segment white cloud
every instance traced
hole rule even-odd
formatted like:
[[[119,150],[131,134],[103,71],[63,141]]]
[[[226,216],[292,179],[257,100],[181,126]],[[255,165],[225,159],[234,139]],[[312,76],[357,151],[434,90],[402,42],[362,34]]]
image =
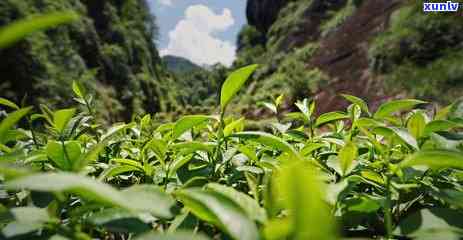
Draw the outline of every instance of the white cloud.
[[[172,6],[172,0],[158,0],[161,5],[170,6]]]
[[[172,31],[169,32],[169,42],[167,48],[161,50],[161,55],[170,55],[181,56],[201,65],[211,65],[217,63],[221,63],[227,66],[231,65],[235,58],[235,52],[236,48],[231,42],[222,40],[214,36],[215,33],[223,31],[234,25],[235,22],[230,9],[224,8],[221,14],[216,14],[206,6],[202,5],[194,5],[187,8],[184,19],[180,20]]]

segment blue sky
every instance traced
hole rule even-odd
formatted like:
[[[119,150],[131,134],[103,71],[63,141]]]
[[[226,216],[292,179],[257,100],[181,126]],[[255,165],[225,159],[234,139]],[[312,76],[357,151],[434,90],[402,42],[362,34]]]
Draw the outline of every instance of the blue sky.
[[[235,58],[236,42],[237,35],[242,27],[246,22],[245,12],[246,0],[147,0],[150,4],[151,8],[157,19],[157,23],[160,29],[160,36],[158,40],[158,45],[161,55],[174,55],[186,58],[200,65],[211,65],[219,62],[229,67]]]

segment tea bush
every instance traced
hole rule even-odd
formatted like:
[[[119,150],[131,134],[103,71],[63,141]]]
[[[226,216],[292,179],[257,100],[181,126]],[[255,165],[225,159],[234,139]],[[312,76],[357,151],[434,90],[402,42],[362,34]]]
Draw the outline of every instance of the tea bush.
[[[461,232],[461,189],[463,160],[462,143],[463,103],[459,102],[431,113],[416,107],[428,103],[412,99],[396,100],[382,104],[374,114],[363,100],[349,95],[343,95],[351,104],[344,112],[331,112],[315,117],[316,103],[306,99],[297,103],[298,112],[289,113],[269,123],[274,130],[270,132],[246,131],[246,119],[226,116],[227,106],[258,65],[252,65],[238,70],[230,75],[221,88],[220,115],[186,115],[174,122],[158,123],[147,114],[130,122],[106,127],[95,121],[95,111],[84,89],[76,81],[72,86],[76,101],[83,107],[52,110],[43,104],[38,112],[30,107],[17,105],[2,97],[0,101],[7,113],[0,124],[0,153],[2,184],[1,204],[3,237],[9,239],[166,239],[196,236],[200,239],[273,239],[337,239],[342,236],[401,238],[423,236],[449,236],[457,238]],[[264,105],[277,114],[281,99]]]
[[[270,124],[271,131],[248,131],[246,118],[228,116],[229,104],[259,65],[250,65],[231,73],[221,86],[219,115],[186,115],[173,122],[160,122],[150,115],[134,116],[132,122],[105,126],[95,117],[99,109],[93,105],[91,94],[77,81],[71,85],[77,106],[65,109],[51,109],[43,104],[37,109],[0,98],[3,111],[0,126],[0,226],[2,239],[244,239],[339,239],[347,237],[401,239],[459,239],[463,231],[462,223],[463,141],[463,100],[444,108],[436,108],[421,100],[405,99],[386,102],[373,112],[362,99],[349,95],[342,95],[350,104],[345,111],[329,112],[316,116],[316,102],[306,99],[296,103],[297,112],[280,113],[282,98],[262,104],[277,116]]]

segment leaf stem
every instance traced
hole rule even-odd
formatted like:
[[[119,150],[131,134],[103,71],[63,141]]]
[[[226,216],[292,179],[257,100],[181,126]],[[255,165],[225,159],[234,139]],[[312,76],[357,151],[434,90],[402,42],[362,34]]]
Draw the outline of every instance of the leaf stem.
[[[70,161],[69,155],[65,146],[65,143],[63,139],[61,137],[60,140],[62,146],[66,161],[67,165],[66,167],[68,168],[68,167],[71,169],[65,169],[68,170],[72,169],[72,167],[73,167],[71,162]]]
[[[386,174],[386,191],[385,212],[385,221],[386,235],[387,239],[392,239],[392,208],[391,189],[391,176],[390,174]]]

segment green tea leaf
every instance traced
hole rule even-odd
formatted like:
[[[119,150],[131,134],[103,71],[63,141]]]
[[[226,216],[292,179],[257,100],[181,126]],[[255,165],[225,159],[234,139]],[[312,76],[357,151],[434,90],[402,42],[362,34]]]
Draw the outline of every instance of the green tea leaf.
[[[174,175],[177,171],[179,169],[193,159],[191,155],[188,155],[177,159],[170,165],[169,170],[169,176],[174,176]]]
[[[374,200],[370,197],[367,195],[359,195],[361,196],[356,196],[348,199],[344,201],[343,202],[347,211],[358,213],[368,214],[369,213],[375,213],[379,208],[380,210],[381,206],[379,202]]]
[[[258,103],[259,107],[261,105],[268,109],[269,110],[273,113],[276,114],[278,113],[277,106],[275,104],[268,102],[262,102]]]
[[[141,130],[145,130],[146,129],[150,126],[151,122],[152,121],[151,116],[150,114],[146,114],[145,117],[144,115],[140,121],[140,126]]]
[[[432,195],[436,196],[441,199],[453,206],[458,208],[463,209],[463,192],[458,190],[448,189],[439,189],[439,191],[433,191]]]
[[[289,219],[292,233],[290,239],[304,240],[309,239],[337,239],[337,235],[335,231],[335,223],[331,216],[330,210],[324,201],[325,194],[324,190],[325,188],[317,172],[304,161],[293,159],[295,161],[289,161],[285,162],[282,168],[275,176],[276,190],[275,201],[279,201],[289,212]]]
[[[154,232],[143,234],[134,238],[134,240],[188,240],[209,240],[209,238],[201,234],[198,234],[194,232],[178,231],[177,231],[173,233],[162,234],[158,232]]]
[[[315,102],[313,101],[309,101],[309,100],[305,98],[303,101],[299,101],[295,103],[296,107],[301,111],[306,122],[310,121],[311,118],[315,110]]]
[[[78,161],[82,153],[81,144],[77,141],[68,141],[64,142],[64,147],[61,142],[55,141],[49,141],[46,148],[47,155],[61,170],[65,170],[69,171],[73,170],[73,166],[74,166],[76,161]]]
[[[210,183],[206,185],[206,189],[220,194],[229,199],[239,206],[250,218],[259,222],[262,223],[266,222],[267,218],[265,210],[259,206],[258,202],[249,196],[243,193],[238,191],[231,187],[229,187],[215,183]]]
[[[18,207],[16,208],[12,208],[10,211],[13,216],[15,220],[21,223],[44,223],[50,220],[51,218],[46,210],[46,209],[39,208],[35,207]]]
[[[279,95],[275,100],[274,103],[277,108],[283,103],[285,95],[283,94]]]
[[[93,179],[79,175],[68,173],[44,173],[42,174],[36,174],[23,177],[10,181],[5,184],[6,189],[26,189],[44,192],[65,192],[75,194],[87,200],[96,202],[105,205],[121,207],[131,211],[142,212],[149,212],[158,217],[171,217],[169,210],[173,203],[168,196],[161,192],[155,187],[147,185],[139,185],[120,191],[119,191],[108,185],[97,181]]]
[[[42,174],[36,174],[24,177],[7,182],[5,186],[8,189],[26,189],[45,192],[69,192],[74,193],[88,200],[92,200],[101,203],[119,206],[128,206],[123,197],[118,191],[108,185],[96,181],[90,178],[70,173],[44,173]]]
[[[222,113],[231,100],[237,93],[254,72],[257,69],[258,65],[254,64],[256,65],[252,65],[244,67],[235,71],[231,74],[229,76],[222,85],[220,103],[221,101],[221,107]]]
[[[137,210],[141,212],[148,212],[158,217],[167,218],[172,218],[171,207],[175,206],[172,198],[160,190],[158,186],[141,184],[139,185],[135,185],[126,189],[122,190],[121,193],[124,197],[133,210]]]
[[[53,121],[55,129],[60,133],[62,133],[66,127],[69,122],[75,114],[76,113],[76,109],[74,108],[70,109],[64,109],[56,111],[53,114]]]
[[[100,226],[112,232],[123,233],[140,233],[149,231],[150,229],[149,225],[145,223],[139,218],[137,214],[131,212],[124,209],[116,208],[109,208],[92,214],[87,220],[90,223],[96,226]]]
[[[386,137],[391,138],[396,137],[400,140],[412,147],[416,150],[420,149],[416,140],[406,129],[395,127],[377,127],[372,130],[372,133]]]
[[[262,144],[269,147],[274,148],[286,153],[290,154],[294,156],[300,156],[297,152],[292,146],[282,139],[267,133],[261,132],[255,132],[249,131],[247,132],[240,132],[232,135],[232,137],[234,137],[245,138]]]
[[[453,232],[453,236],[457,238],[460,232],[455,230],[463,228],[463,224],[461,223],[461,219],[463,216],[462,212],[450,209],[438,208],[434,208],[432,209],[423,209],[417,212],[411,214],[401,221],[395,231],[396,234],[400,234],[412,237],[425,236],[429,234],[431,235],[430,238],[425,239],[436,239],[435,236],[442,236],[438,239],[450,239],[445,237],[441,238],[443,235],[444,237],[447,230],[447,234]],[[434,235],[439,232],[441,234]]]
[[[354,126],[356,127],[367,128],[371,128],[384,126],[386,125],[382,122],[375,120],[371,118],[359,118],[354,122]]]
[[[30,18],[17,21],[5,27],[0,29],[0,49],[7,47],[34,32],[43,30],[54,27],[58,25],[72,22],[78,19],[78,15],[74,12],[69,11],[67,12],[61,12],[53,13],[31,17]]]
[[[0,105],[2,105],[7,106],[16,110],[19,110],[20,109],[19,106],[7,99],[3,98],[0,97]]]
[[[384,184],[384,180],[382,176],[379,174],[373,171],[369,170],[362,170],[360,174],[362,177],[366,179],[380,184]]]
[[[396,100],[388,102],[385,103],[381,105],[375,113],[373,118],[383,118],[388,117],[392,114],[396,112],[407,110],[417,105],[427,103],[425,102],[420,100],[412,99],[405,99],[403,100]]]
[[[434,120],[446,120],[454,104],[451,104],[447,106],[438,110],[435,115]]]
[[[61,235],[56,234],[52,236],[51,236],[49,240],[72,240],[68,238]]]
[[[420,166],[427,166],[434,169],[447,168],[456,168],[463,169],[463,153],[454,151],[438,150],[424,150],[419,152],[418,152],[411,156],[405,160],[400,164],[401,167]]]
[[[426,124],[426,115],[421,111],[417,111],[408,119],[407,126],[408,130],[415,139],[419,139],[424,133]]]
[[[259,239],[257,228],[254,222],[249,219],[243,211],[238,206],[228,199],[218,194],[197,189],[187,189],[176,192],[177,198],[194,214],[198,217],[215,225],[216,225],[231,236],[234,240],[252,240]]]
[[[451,105],[450,104],[450,109],[448,110],[447,117],[450,120],[459,119],[463,119],[463,100],[461,99],[459,99]]]
[[[362,99],[355,96],[350,95],[346,94],[341,94],[342,98],[343,97],[350,102],[359,106],[363,112],[368,113],[366,114],[371,115],[371,112],[370,114],[369,109],[367,103]]]
[[[344,176],[348,175],[351,172],[354,165],[354,162],[358,156],[358,150],[356,145],[352,142],[349,142],[345,144],[345,145],[339,152],[338,156],[340,163],[341,171],[343,175]]]
[[[72,169],[79,170],[85,167],[89,162],[96,161],[100,152],[105,148],[109,141],[115,137],[118,133],[120,133],[128,128],[132,127],[136,124],[132,123],[130,124],[117,124],[111,127],[106,133],[102,135],[101,140],[100,142],[94,145],[88,150],[83,154],[82,154],[80,159],[79,160],[75,162],[75,166]]]
[[[168,149],[168,145],[165,140],[159,139],[154,138],[148,142],[143,149],[144,154],[147,150],[152,150],[158,158],[162,164],[164,164],[164,160]]]
[[[139,169],[141,168],[128,165],[123,165],[121,166],[116,166],[110,167],[100,174],[99,179],[103,181],[110,178],[129,172],[140,172],[144,171]]]
[[[124,123],[119,123],[110,127],[106,132],[106,133],[101,136],[101,141],[104,142],[109,140],[115,136],[117,134],[122,132],[128,128],[134,127],[137,124],[133,123],[123,124]]]
[[[46,209],[39,208],[33,207],[18,207],[10,209],[10,213],[15,220],[3,227],[2,233],[5,237],[10,238],[21,235],[33,232],[39,230],[45,226],[43,225],[52,219],[49,215]]]
[[[245,118],[241,118],[237,120],[236,120],[225,126],[224,131],[224,135],[225,137],[230,135],[234,131],[242,131],[243,127],[244,129],[244,124]]]
[[[346,114],[342,112],[330,112],[320,115],[317,119],[315,125],[315,127],[319,127],[325,124],[335,121],[348,118],[350,117]]]
[[[23,235],[34,232],[39,230],[43,227],[42,224],[34,223],[20,223],[16,221],[12,221],[5,226],[3,228],[1,231],[2,235],[8,239],[11,239],[16,236]]]
[[[176,139],[178,138],[184,133],[190,129],[198,125],[203,123],[208,120],[213,119],[211,116],[201,115],[191,115],[189,116],[185,116],[180,119],[176,122],[174,127],[173,130],[173,138]]]
[[[29,108],[25,108],[21,109],[9,114],[6,118],[1,121],[0,126],[0,142],[1,144],[5,143],[5,139],[7,138],[7,131],[11,128],[22,118],[29,113],[29,111],[33,108],[31,107],[27,107]]]
[[[415,138],[406,130],[401,128],[392,127],[388,128],[390,129],[401,139],[406,143],[411,146],[415,149],[417,150],[419,149],[418,144]]]
[[[143,171],[144,168],[143,167],[141,163],[134,160],[126,159],[121,159],[117,158],[115,159],[111,159],[111,162],[114,163],[118,163],[118,164],[130,166],[138,168],[138,170]]]
[[[257,151],[256,149],[250,146],[242,145],[238,147],[238,150],[253,162],[257,162],[258,161],[258,157],[256,153]]]
[[[435,120],[433,121],[432,121],[427,124],[426,125],[423,131],[426,136],[434,132],[445,131],[447,131],[454,128],[461,127],[461,125],[457,123],[451,121],[445,120]]]
[[[301,154],[304,156],[305,156],[313,152],[314,151],[327,146],[323,143],[309,143],[301,150]]]
[[[180,151],[177,153],[180,155],[186,155],[199,151],[209,152],[209,153],[213,151],[213,150],[216,145],[213,143],[206,143],[194,141],[190,141],[192,142],[184,142],[172,145],[172,149]]]
[[[84,99],[85,97],[85,90],[82,85],[78,82],[77,81],[73,81],[72,85],[72,89],[75,94],[80,98]]]

